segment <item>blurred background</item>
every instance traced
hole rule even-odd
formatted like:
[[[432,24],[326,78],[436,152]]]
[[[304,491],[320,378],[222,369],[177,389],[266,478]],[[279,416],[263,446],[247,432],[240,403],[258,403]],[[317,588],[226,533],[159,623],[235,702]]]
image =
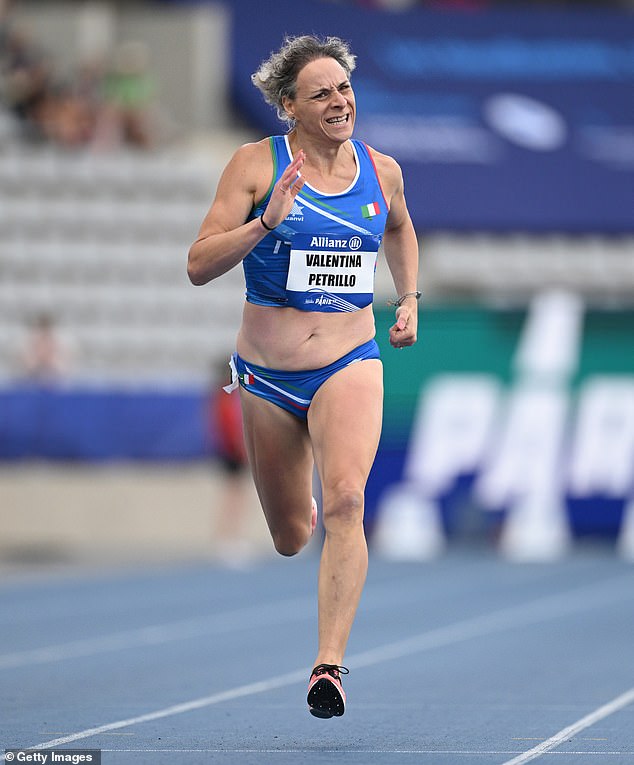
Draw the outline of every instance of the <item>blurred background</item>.
[[[405,354],[394,353],[386,342],[394,288],[383,263],[377,268],[376,320],[385,369],[385,420],[380,449],[367,489],[367,531],[374,553],[393,559],[426,560],[460,545],[519,561],[553,561],[587,544],[612,545],[615,554],[634,559],[634,2],[473,0],[277,0],[264,6],[251,2],[152,2],[0,0],[0,568],[43,564],[208,559],[239,567],[272,552],[236,436],[236,416],[217,395],[239,324],[244,290],[240,268],[202,289],[190,286],[185,271],[187,251],[212,200],[221,169],[237,146],[282,129],[250,82],[250,74],[287,33],[335,34],[349,40],[358,58],[353,80],[358,110],[356,136],[400,161],[421,252],[421,315],[419,343]]]

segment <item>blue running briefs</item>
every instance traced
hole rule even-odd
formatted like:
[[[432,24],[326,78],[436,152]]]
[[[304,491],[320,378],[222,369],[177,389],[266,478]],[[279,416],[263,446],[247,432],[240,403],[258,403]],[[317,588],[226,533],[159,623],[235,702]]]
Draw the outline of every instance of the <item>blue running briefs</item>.
[[[239,385],[254,395],[269,401],[286,410],[303,420],[307,419],[308,410],[315,393],[326,380],[338,371],[358,361],[369,359],[380,359],[380,354],[377,342],[373,339],[356,348],[336,361],[320,369],[292,371],[279,371],[247,362],[235,352],[231,359],[233,384],[224,389],[228,392]]]

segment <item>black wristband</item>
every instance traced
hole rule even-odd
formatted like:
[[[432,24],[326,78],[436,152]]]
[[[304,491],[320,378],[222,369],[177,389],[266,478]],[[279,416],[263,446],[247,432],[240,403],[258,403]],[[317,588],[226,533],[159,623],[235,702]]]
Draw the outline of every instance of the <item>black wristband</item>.
[[[270,232],[274,230],[275,227],[269,227],[266,223],[263,218],[263,214],[259,216],[259,219],[262,225],[266,230]]]

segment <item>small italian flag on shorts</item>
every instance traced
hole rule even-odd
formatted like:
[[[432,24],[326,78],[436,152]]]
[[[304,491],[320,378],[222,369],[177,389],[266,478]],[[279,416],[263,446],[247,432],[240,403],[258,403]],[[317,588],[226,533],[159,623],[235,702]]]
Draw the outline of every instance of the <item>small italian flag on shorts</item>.
[[[372,202],[372,203],[365,205],[361,207],[363,217],[367,219],[374,217],[380,213],[380,207],[378,202]]]
[[[255,381],[254,376],[253,374],[249,373],[243,373],[245,374],[240,374],[239,377],[240,381],[245,385],[253,385]]]

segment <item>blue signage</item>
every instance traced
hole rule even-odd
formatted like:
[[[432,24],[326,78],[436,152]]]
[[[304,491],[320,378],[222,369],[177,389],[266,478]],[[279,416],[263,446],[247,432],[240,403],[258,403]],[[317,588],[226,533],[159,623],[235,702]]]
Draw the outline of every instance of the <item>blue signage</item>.
[[[285,129],[250,81],[250,75],[287,34],[333,34],[348,40],[358,60],[352,79],[357,100],[356,136],[400,161],[405,177],[407,198],[417,230],[545,231],[622,233],[634,231],[634,14],[616,11],[530,10],[443,11],[418,8],[399,14],[313,0],[278,0],[256,15],[249,0],[233,0],[231,91],[239,110],[264,133],[279,133]]]

